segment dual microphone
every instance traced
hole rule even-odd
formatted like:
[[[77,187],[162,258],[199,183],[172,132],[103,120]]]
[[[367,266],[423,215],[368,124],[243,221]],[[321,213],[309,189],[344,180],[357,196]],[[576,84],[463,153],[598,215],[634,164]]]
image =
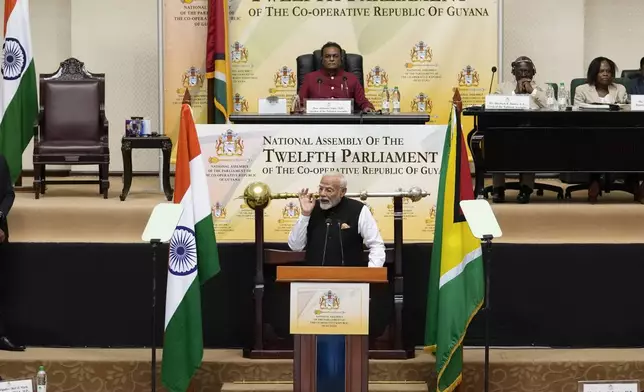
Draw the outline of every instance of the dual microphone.
[[[325,238],[321,265],[323,266],[325,265],[327,248],[329,235],[329,231],[330,227],[333,222],[332,218],[327,218],[325,221],[326,228],[325,233]],[[340,249],[341,251],[341,263],[343,267],[345,265],[344,258],[343,244],[341,224],[339,221],[336,221],[338,229]]]
[[[344,90],[345,94],[344,94],[348,99],[349,95],[347,80],[347,77],[343,76],[342,80],[341,89]],[[324,82],[322,78],[318,77],[317,81],[318,87],[318,95],[320,95],[321,91],[321,86]]]

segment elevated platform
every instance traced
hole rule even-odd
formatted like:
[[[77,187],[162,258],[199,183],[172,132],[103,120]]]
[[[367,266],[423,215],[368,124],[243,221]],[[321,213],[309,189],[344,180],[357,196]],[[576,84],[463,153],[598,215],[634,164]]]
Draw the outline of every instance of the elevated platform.
[[[123,202],[118,199],[122,186],[121,178],[111,178],[110,198],[106,201],[98,195],[96,187],[91,185],[52,185],[41,199],[35,200],[32,193],[18,193],[10,218],[11,242],[62,242],[139,243],[141,234],[154,206],[165,200],[157,178],[135,177],[128,198]],[[492,205],[504,234],[496,243],[534,244],[587,243],[644,243],[644,205],[632,203],[632,195],[617,191],[604,195],[596,206],[586,203],[586,192],[574,192],[571,200],[557,201],[555,195],[547,192],[541,197],[534,195],[530,205],[520,205],[513,202],[516,192],[508,191],[505,204]]]
[[[632,379],[644,381],[644,349],[599,350],[511,349],[492,349],[491,354],[491,391],[502,392],[536,391],[565,392],[576,391],[577,382],[583,380],[610,379]],[[30,348],[24,353],[0,352],[0,374],[4,379],[27,377],[33,377],[39,365],[44,365],[48,372],[50,391],[65,391],[110,392],[118,391],[150,392],[150,351],[142,349],[50,349]],[[290,391],[292,379],[292,362],[287,360],[250,360],[242,358],[239,350],[206,350],[202,366],[194,380],[195,391],[231,392],[236,391]],[[413,391],[434,390],[434,358],[419,350],[416,358],[405,361],[370,361],[370,391]],[[483,349],[466,349],[463,387],[462,392],[479,392],[483,390]],[[159,370],[162,353],[159,349]]]

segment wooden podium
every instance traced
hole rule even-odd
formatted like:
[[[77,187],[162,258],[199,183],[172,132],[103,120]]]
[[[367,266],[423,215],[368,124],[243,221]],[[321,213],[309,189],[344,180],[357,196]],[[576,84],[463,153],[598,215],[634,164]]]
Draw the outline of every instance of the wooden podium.
[[[348,267],[303,267],[277,266],[277,282],[287,282],[291,284],[290,331],[294,336],[294,392],[368,392],[368,377],[369,289],[369,283],[388,283],[387,268]]]

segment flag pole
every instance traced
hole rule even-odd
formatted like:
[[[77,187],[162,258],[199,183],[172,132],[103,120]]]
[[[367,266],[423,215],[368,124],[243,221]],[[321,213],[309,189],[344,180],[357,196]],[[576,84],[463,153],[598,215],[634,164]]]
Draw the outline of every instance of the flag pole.
[[[490,323],[491,317],[490,294],[490,279],[491,261],[492,235],[486,234],[481,239],[481,245],[484,273],[484,279],[485,283],[484,292],[484,344],[484,392],[489,392],[489,386],[490,362],[489,358],[490,346]],[[463,108],[462,99],[458,88],[453,88],[454,93],[452,99],[453,109],[456,113],[456,130],[462,132],[461,121],[461,113]]]
[[[484,367],[484,391],[489,392],[489,374],[490,362],[489,358],[490,346],[490,329],[491,309],[489,292],[490,294],[490,276],[492,237],[491,235],[485,235],[482,240],[482,244],[485,280],[485,290],[484,294],[485,312],[485,334],[484,338],[485,342]]]
[[[152,322],[151,345],[151,391],[156,392],[156,319],[156,265],[157,263],[156,258],[159,242],[159,240],[152,240],[150,241],[152,248]]]
[[[484,392],[489,392],[489,373],[490,363],[489,359],[490,343],[490,322],[491,318],[490,293],[490,273],[491,259],[492,235],[484,235],[481,241],[485,285],[484,292],[484,315],[485,319],[484,326]],[[461,125],[462,99],[458,88],[455,88],[453,98],[454,111],[456,109],[457,130],[462,130]]]

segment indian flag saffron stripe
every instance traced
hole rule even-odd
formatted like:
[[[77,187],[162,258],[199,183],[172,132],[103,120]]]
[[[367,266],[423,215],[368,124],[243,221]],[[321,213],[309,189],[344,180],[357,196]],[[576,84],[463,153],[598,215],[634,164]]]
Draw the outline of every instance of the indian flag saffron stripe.
[[[4,29],[4,55],[2,65],[2,84],[0,84],[0,154],[4,155],[8,164],[12,181],[16,181],[22,170],[22,155],[33,135],[33,126],[38,113],[36,78],[30,30],[29,13],[29,0],[5,0]]]
[[[484,282],[482,254],[479,240],[472,235],[459,205],[461,200],[470,200],[474,198],[465,142],[455,110],[453,108],[450,122],[446,132],[438,194],[434,243],[432,252],[428,294],[425,342],[428,349],[436,354],[437,392],[452,392],[462,381],[463,356],[462,345],[468,326],[482,305],[484,296]]]
[[[218,273],[220,269],[206,175],[195,125],[190,105],[184,104],[181,110],[181,119],[177,150],[174,202],[182,205],[183,213],[172,237],[170,247],[165,316],[165,331],[162,370],[162,382],[170,392],[184,392],[188,387],[193,376],[201,364],[203,353],[203,339],[201,305],[201,285]]]

